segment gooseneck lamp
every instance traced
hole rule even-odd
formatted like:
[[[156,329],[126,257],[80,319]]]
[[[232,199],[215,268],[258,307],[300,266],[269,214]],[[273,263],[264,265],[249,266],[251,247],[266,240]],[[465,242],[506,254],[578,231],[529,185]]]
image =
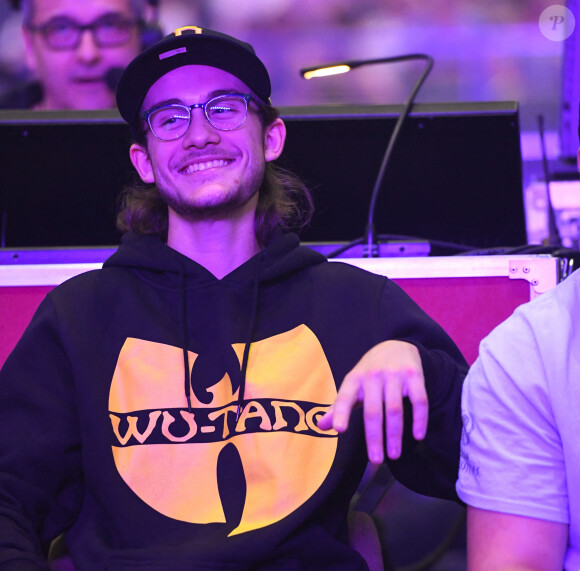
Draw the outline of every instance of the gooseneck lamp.
[[[425,64],[424,70],[416,81],[404,105],[403,110],[397,121],[388,143],[371,196],[365,233],[363,253],[364,257],[379,257],[379,246],[374,227],[374,212],[377,199],[389,160],[403,124],[411,109],[417,93],[429,74],[433,66],[433,58],[425,54],[409,54],[405,55],[374,59],[337,62],[316,67],[307,68],[300,70],[300,74],[306,79],[329,76],[348,72],[353,69],[367,65],[402,62],[414,60],[423,60]]]

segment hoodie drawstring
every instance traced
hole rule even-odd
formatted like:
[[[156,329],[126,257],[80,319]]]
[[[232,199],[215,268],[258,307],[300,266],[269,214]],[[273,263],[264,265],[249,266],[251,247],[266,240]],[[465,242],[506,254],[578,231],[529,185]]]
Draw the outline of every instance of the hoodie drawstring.
[[[240,386],[238,396],[238,403],[236,415],[236,421],[238,420],[243,406],[246,379],[247,367],[249,356],[250,347],[253,336],[257,312],[258,303],[259,281],[261,267],[261,263],[263,258],[263,254],[260,254],[257,261],[256,271],[253,285],[252,298],[252,303],[250,316],[242,360]]]
[[[182,265],[180,275],[180,287],[182,295],[182,316],[183,338],[184,343],[183,348],[184,370],[184,385],[186,400],[187,400],[188,410],[191,414],[191,382],[188,350],[189,344],[187,318],[187,295],[185,281],[186,275],[184,267]]]

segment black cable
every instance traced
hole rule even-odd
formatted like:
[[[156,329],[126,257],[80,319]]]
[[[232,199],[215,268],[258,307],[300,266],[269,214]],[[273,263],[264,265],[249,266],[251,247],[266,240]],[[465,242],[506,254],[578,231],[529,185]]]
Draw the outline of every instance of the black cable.
[[[458,251],[462,254],[469,254],[469,252],[474,251],[474,246],[462,245],[454,243],[448,242],[401,235],[396,235],[390,234],[384,235],[382,234],[378,236],[378,244],[385,243],[392,241],[421,242],[426,242],[431,246],[435,246],[447,249],[453,251]],[[354,247],[364,243],[364,238],[359,237],[348,243],[341,245],[325,256],[329,259],[334,258]]]
[[[547,154],[545,146],[544,129],[544,117],[540,114],[538,117],[538,125],[542,154],[542,163],[546,187],[548,211],[548,230],[549,234],[548,239],[548,244],[551,246],[561,246],[561,238],[557,224],[554,210],[551,198],[550,189],[551,176],[550,175],[548,164]]]
[[[354,247],[363,243],[363,238],[358,238],[346,244],[340,246],[325,256],[329,259],[334,258]]]
[[[6,211],[2,211],[0,218],[0,245],[1,249],[6,247],[6,240],[7,218],[7,213]]]
[[[404,122],[410,111],[417,93],[432,69],[433,65],[433,58],[425,54],[411,54],[404,56],[390,58],[390,61],[406,61],[420,59],[426,60],[427,64],[424,70],[416,82],[407,100],[404,105],[403,111],[399,117],[392,133],[380,167],[379,172],[372,193],[368,213],[367,226],[365,232],[365,246],[364,257],[378,257],[379,253],[379,249],[376,238],[374,226],[374,215],[376,203],[390,157]]]
[[[354,60],[337,62],[315,67],[306,68],[299,71],[302,76],[308,78],[310,73],[324,69],[343,67],[348,70],[372,64],[392,63],[416,60],[426,60],[426,66],[414,85],[405,103],[392,132],[380,166],[378,175],[371,195],[365,232],[363,253],[364,257],[379,257],[379,251],[374,226],[374,213],[377,200],[388,163],[404,122],[411,110],[416,95],[432,69],[434,61],[431,56],[424,54],[409,54],[405,55],[365,60]]]

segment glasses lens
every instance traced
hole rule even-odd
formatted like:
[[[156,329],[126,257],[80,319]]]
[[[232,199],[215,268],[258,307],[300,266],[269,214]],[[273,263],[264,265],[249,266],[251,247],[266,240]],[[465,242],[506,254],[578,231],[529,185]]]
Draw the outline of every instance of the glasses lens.
[[[238,95],[226,95],[219,96],[208,101],[205,107],[205,111],[208,119],[211,124],[218,129],[223,130],[234,130],[240,127],[244,123],[247,113],[247,103],[245,97]]]
[[[131,38],[132,32],[136,24],[135,22],[119,17],[108,17],[97,20],[93,26],[95,37],[97,44],[101,46],[118,46],[129,42]]]
[[[80,30],[78,26],[72,21],[65,19],[57,19],[48,22],[42,29],[45,38],[49,46],[55,49],[69,49],[75,46],[78,41]]]
[[[179,105],[168,105],[154,111],[149,116],[148,121],[154,135],[161,140],[171,140],[176,139],[184,135],[188,128],[190,117],[190,112],[189,108]]]

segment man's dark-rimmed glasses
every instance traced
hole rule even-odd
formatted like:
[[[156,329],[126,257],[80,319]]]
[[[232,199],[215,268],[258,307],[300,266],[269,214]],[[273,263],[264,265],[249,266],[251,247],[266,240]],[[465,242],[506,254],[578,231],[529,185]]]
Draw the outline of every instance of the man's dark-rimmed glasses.
[[[154,107],[143,112],[140,117],[148,123],[154,136],[158,139],[164,141],[176,140],[185,135],[191,122],[192,110],[199,108],[203,110],[207,121],[215,128],[222,131],[229,131],[238,129],[244,124],[247,114],[248,104],[252,99],[251,94],[233,93],[216,96],[204,103],[197,103],[192,105],[176,104],[166,104]]]
[[[131,40],[134,30],[139,27],[141,22],[118,15],[106,15],[88,24],[80,24],[68,18],[59,17],[49,20],[46,24],[38,25],[28,24],[27,28],[33,32],[41,34],[49,48],[56,50],[72,50],[78,48],[83,33],[88,30],[92,33],[93,40],[98,47],[102,48],[122,46]]]

